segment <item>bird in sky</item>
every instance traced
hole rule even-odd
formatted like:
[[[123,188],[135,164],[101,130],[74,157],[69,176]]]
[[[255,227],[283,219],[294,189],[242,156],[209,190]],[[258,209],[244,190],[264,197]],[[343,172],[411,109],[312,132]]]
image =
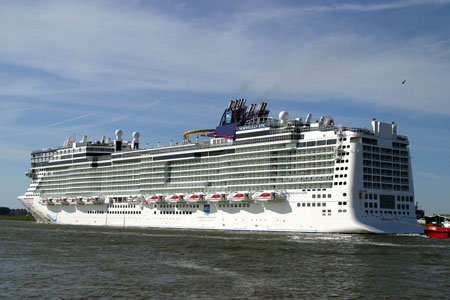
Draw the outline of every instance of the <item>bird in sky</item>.
[[[405,84],[406,82],[406,80],[402,80],[402,84]]]

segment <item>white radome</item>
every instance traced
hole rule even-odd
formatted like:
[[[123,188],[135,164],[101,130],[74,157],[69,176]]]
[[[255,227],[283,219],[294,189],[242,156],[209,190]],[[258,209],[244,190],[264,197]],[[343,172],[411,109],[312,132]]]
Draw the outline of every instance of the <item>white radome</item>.
[[[281,111],[279,114],[279,119],[282,121],[288,121],[289,117],[289,113],[285,111]]]

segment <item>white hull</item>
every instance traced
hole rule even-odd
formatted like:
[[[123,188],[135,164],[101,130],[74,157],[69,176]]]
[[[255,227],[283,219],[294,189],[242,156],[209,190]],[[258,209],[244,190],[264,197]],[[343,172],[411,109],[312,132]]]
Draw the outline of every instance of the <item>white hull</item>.
[[[30,210],[39,223],[49,223],[65,225],[160,228],[187,229],[261,231],[323,233],[373,233],[382,234],[423,233],[423,228],[417,224],[415,217],[358,216],[356,211],[348,208],[346,213],[340,213],[338,204],[330,201],[326,203],[326,215],[322,213],[322,207],[298,207],[294,197],[289,201],[234,203],[211,203],[193,204],[189,203],[177,204],[145,204],[139,205],[117,204],[113,207],[105,204],[85,206],[81,205],[73,206],[56,206],[40,204],[36,198],[22,196],[18,199]],[[331,210],[330,215],[327,210]]]

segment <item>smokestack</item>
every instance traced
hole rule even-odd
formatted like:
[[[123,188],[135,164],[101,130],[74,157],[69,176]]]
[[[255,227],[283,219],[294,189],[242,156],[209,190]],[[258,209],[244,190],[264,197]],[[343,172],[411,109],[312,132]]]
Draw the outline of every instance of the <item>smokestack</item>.
[[[87,145],[87,137],[85,134],[80,142],[81,143],[84,145]]]
[[[309,113],[306,118],[305,121],[306,124],[310,124],[312,118],[312,114]]]

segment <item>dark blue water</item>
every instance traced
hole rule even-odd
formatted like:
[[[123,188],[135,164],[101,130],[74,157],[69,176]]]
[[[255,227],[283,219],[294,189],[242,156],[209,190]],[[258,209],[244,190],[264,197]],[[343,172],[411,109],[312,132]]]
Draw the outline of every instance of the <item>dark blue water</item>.
[[[353,299],[390,299],[433,298],[448,299],[450,294],[450,239],[443,240],[429,239],[423,236],[382,236],[372,235],[248,233],[236,232],[159,230],[103,228],[47,225],[21,221],[0,221],[0,298],[13,299],[169,299],[273,299],[288,298],[293,299],[320,298]]]

